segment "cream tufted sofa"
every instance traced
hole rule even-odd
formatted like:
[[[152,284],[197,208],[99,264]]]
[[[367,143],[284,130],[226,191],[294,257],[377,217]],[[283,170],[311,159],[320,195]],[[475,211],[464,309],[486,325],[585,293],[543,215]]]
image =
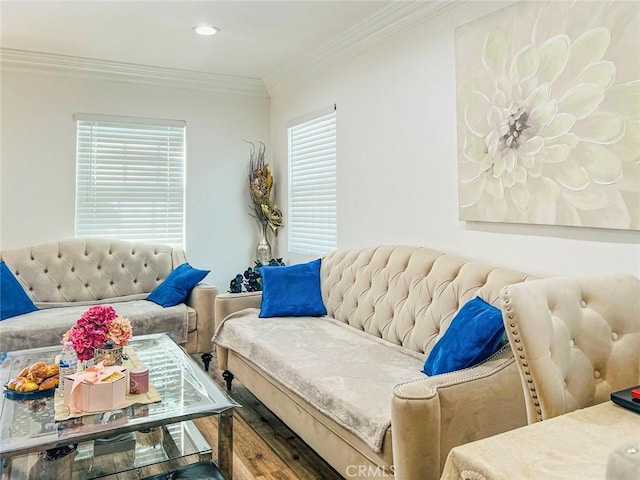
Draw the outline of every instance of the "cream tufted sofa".
[[[211,357],[216,287],[200,284],[193,289],[187,304],[165,308],[143,299],[168,276],[173,269],[186,261],[184,251],[167,246],[102,239],[74,239],[12,250],[0,251],[0,261],[4,261],[36,305],[39,311],[10,318],[0,322],[0,352],[58,344],[63,334],[90,305],[109,304],[121,315],[130,319],[135,335],[162,332],[168,332],[191,353],[202,353],[206,366]]]
[[[611,393],[640,384],[640,279],[630,275],[613,273],[578,277],[561,277],[532,281],[525,285],[511,285],[504,288],[503,295],[506,315],[504,319],[510,341],[514,348],[523,386],[529,424],[608,401]]]
[[[216,346],[219,365],[229,381],[234,376],[346,478],[388,478],[426,480],[439,478],[448,452],[452,447],[527,424],[526,410],[517,367],[510,346],[506,344],[486,362],[468,369],[431,377],[421,373],[425,358],[446,330],[459,307],[477,295],[500,308],[502,287],[531,279],[525,273],[484,265],[427,248],[385,245],[377,247],[333,252],[322,259],[321,288],[328,317],[258,319],[261,294],[220,294],[216,300]],[[378,437],[371,438],[365,434],[375,424]]]

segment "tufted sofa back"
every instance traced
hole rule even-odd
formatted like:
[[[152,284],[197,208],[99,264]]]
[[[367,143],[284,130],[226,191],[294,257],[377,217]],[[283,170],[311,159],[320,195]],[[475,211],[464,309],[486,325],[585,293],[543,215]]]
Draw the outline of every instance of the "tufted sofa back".
[[[333,252],[324,257],[321,266],[321,286],[324,302],[329,315],[342,322],[393,343],[423,354],[428,354],[447,328],[458,309],[469,300],[477,296],[499,307],[500,291],[505,285],[524,281],[532,277],[524,273],[493,267],[470,261],[431,249],[418,247],[386,245],[356,250],[344,250]]]
[[[4,261],[31,297],[39,306],[71,302],[94,302],[106,299],[139,295],[143,297],[150,292],[177,266],[186,261],[183,251],[167,246],[103,239],[75,239],[11,250],[0,251],[0,261]]]
[[[532,423],[610,400],[610,393],[640,384],[640,279],[626,274],[603,274],[579,277],[557,277],[506,287],[503,292],[505,326],[518,363],[526,400],[528,421]]]

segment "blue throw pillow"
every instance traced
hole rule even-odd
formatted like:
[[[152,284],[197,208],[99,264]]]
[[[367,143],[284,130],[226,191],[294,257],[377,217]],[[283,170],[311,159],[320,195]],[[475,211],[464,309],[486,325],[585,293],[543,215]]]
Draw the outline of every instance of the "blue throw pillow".
[[[321,260],[318,259],[308,263],[289,266],[266,266],[260,267],[263,287],[261,309],[259,317],[263,318],[283,316],[315,316],[326,315],[327,311],[323,303],[320,285],[320,272]]]
[[[4,262],[0,262],[0,321],[15,316],[32,312],[38,310],[21,285],[9,269]]]
[[[210,271],[196,269],[192,267],[187,263],[183,263],[173,270],[162,283],[159,284],[149,295],[146,299],[164,307],[171,307],[182,303],[186,301],[191,291]]]
[[[465,304],[458,312],[444,334],[438,341],[430,353],[424,365],[423,372],[430,376],[463,369],[480,363],[496,352],[499,347],[505,331],[501,311],[480,298],[476,297]]]

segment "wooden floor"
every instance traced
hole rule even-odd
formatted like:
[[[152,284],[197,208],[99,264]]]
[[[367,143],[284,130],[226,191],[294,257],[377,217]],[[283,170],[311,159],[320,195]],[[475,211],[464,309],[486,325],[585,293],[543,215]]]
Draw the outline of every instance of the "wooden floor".
[[[233,480],[306,480],[310,479],[325,480],[339,480],[343,478],[327,464],[283,423],[265,407],[245,388],[237,380],[233,380],[231,396],[243,406],[234,411],[234,439]],[[217,445],[217,428],[216,417],[208,417],[194,421],[211,445]],[[226,389],[219,370],[213,367],[213,361],[211,375],[215,381]]]

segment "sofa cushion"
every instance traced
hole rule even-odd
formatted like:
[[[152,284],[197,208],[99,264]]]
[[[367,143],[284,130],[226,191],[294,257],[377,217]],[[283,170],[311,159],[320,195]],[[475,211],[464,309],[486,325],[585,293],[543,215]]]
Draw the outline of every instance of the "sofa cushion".
[[[13,274],[4,262],[0,262],[0,320],[4,320],[15,316],[32,312],[38,310]]]
[[[283,316],[313,316],[326,315],[327,311],[323,303],[320,287],[320,274],[321,260],[317,259],[308,263],[289,266],[264,266],[259,268],[262,279],[262,286],[263,290],[261,308],[259,316],[265,318]]]
[[[465,304],[456,315],[445,333],[438,341],[425,361],[423,372],[430,376],[458,370],[472,366],[485,360],[497,351],[505,332],[501,310],[487,303],[478,296]]]
[[[503,286],[520,282],[532,278],[524,273],[490,266],[431,249],[404,245],[382,245],[375,247],[331,252],[322,258],[321,275],[321,287],[328,316],[376,336],[427,356],[445,331],[459,308],[472,298],[479,296],[494,304],[498,301]]]
[[[164,245],[155,245],[138,242],[130,242],[107,239],[81,238],[16,249],[0,251],[0,261],[5,261],[12,271],[19,271],[21,283],[31,289],[30,294],[35,303],[95,301],[137,294],[147,294],[166,278],[175,266],[186,261],[183,251]]]
[[[394,387],[399,383],[421,378],[422,355],[372,336],[327,317],[276,317],[268,321],[260,320],[257,309],[245,309],[228,317],[216,335],[215,343],[232,350],[250,361],[287,390],[291,390],[362,440],[375,452],[381,452],[383,438],[391,422],[391,402]]]
[[[186,301],[191,291],[210,271],[196,269],[192,267],[187,263],[183,263],[173,270],[163,282],[155,288],[146,299],[164,307],[169,307],[177,305]]]
[[[84,305],[80,306],[74,305],[64,307],[44,308],[39,311],[17,316],[0,322],[0,351],[7,351],[48,346],[60,343],[63,335],[88,308]],[[165,308],[145,300],[135,300],[137,301],[117,302],[113,301],[109,304],[116,310],[117,314],[129,319],[135,336],[153,333],[168,332],[177,343],[184,343],[187,338],[189,315],[187,306],[183,304],[169,308]]]

